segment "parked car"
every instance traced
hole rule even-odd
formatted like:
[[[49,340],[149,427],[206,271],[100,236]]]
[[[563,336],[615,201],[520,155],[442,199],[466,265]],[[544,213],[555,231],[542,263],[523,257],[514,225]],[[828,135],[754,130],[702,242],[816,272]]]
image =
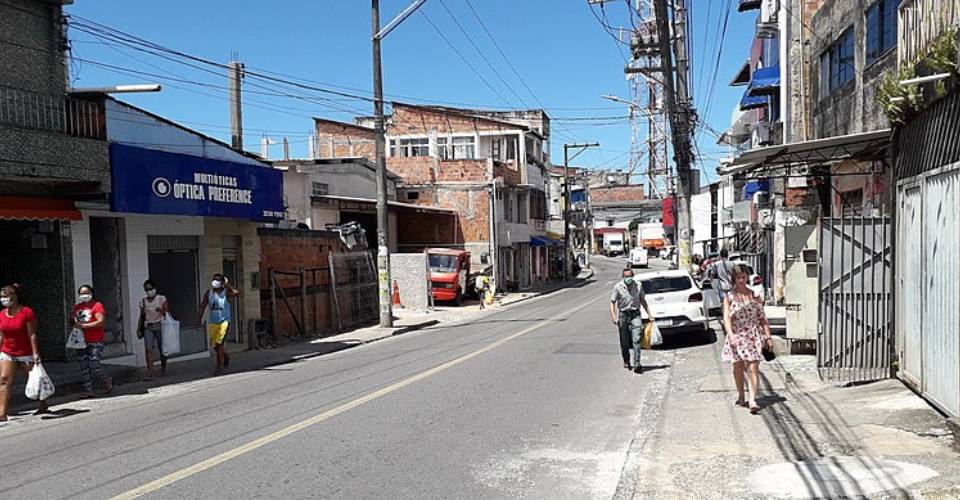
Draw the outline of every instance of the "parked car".
[[[644,248],[635,248],[630,251],[628,262],[629,267],[639,267],[644,268],[648,267],[649,257],[648,250]]]
[[[657,325],[665,335],[691,331],[706,332],[709,327],[709,317],[702,290],[695,283],[688,271],[682,270],[669,270],[640,275],[638,278],[652,312],[655,316]]]
[[[722,302],[720,301],[719,294],[714,288],[711,280],[706,278],[701,281],[700,285],[704,298],[705,305],[709,316],[722,316]]]

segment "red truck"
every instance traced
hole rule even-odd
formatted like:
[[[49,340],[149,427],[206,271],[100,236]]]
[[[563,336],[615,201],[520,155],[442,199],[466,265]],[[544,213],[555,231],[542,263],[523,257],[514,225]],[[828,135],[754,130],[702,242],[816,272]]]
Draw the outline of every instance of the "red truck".
[[[468,293],[470,273],[470,252],[463,250],[440,248],[429,248],[427,250],[432,292],[434,301],[452,301],[456,306],[460,306],[464,295]]]

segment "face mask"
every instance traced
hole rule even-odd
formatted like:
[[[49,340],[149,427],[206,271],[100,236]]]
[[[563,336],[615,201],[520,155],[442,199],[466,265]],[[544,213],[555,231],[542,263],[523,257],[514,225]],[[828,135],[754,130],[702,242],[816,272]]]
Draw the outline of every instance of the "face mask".
[[[217,280],[213,280],[210,285],[214,288],[220,288],[222,285],[221,281]]]
[[[630,277],[625,277],[624,279],[623,277],[623,282],[628,286],[633,284],[634,282],[634,278]]]
[[[153,298],[156,296],[157,292],[156,290],[147,290],[146,293],[147,297],[152,298]]]
[[[79,294],[79,299],[81,303],[85,303],[91,301],[93,297],[92,294]]]
[[[12,299],[7,297],[2,297],[4,298],[0,298],[0,306],[5,307],[9,307],[13,304],[13,300]]]

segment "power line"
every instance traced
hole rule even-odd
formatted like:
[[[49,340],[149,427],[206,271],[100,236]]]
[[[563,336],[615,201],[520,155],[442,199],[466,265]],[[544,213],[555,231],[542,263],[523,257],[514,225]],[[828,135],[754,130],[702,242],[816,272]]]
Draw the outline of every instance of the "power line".
[[[419,12],[435,31],[447,44],[461,60],[477,77],[485,85],[506,104],[510,107],[510,103],[483,77],[469,61],[443,33],[439,28],[426,13],[422,8],[417,12]]]

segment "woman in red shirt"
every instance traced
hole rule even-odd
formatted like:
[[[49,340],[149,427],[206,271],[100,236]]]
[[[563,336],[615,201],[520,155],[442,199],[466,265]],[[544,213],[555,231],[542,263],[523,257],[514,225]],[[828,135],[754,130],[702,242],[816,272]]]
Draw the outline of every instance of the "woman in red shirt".
[[[0,287],[0,335],[2,342],[0,349],[0,422],[8,420],[7,411],[14,378],[18,367],[27,377],[33,364],[40,363],[38,344],[36,333],[37,327],[37,319],[32,309],[20,303],[20,285],[14,284]],[[47,406],[46,401],[41,401],[37,414],[46,412]]]
[[[113,389],[113,380],[106,375],[100,363],[105,337],[104,327],[106,311],[104,307],[100,302],[93,299],[93,287],[89,285],[83,285],[78,290],[79,301],[73,308],[74,327],[83,331],[86,348],[77,350],[78,360],[80,364],[81,378],[84,388],[81,398],[89,398],[94,396],[94,376],[103,383],[105,393],[109,394]]]

